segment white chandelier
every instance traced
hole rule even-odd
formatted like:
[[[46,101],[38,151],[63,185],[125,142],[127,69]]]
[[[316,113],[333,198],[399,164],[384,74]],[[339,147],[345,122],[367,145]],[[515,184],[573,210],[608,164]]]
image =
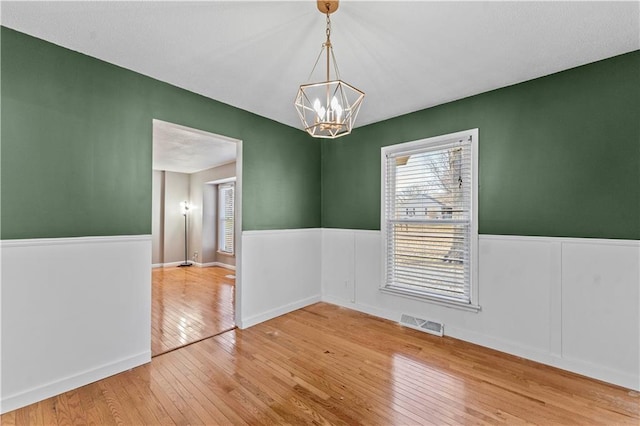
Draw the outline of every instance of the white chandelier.
[[[305,130],[313,137],[333,139],[351,133],[355,121],[365,95],[362,91],[341,80],[339,74],[330,38],[331,29],[330,14],[336,11],[339,5],[338,1],[317,0],[317,7],[326,17],[326,40],[323,45],[309,77],[311,78],[322,55],[326,54],[326,81],[304,84],[299,87],[295,102],[295,106]],[[331,81],[331,62],[333,62],[334,79]]]

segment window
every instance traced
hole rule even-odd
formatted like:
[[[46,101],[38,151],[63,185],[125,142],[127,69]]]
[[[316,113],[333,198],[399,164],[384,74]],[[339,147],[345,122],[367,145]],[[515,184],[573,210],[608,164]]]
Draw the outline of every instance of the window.
[[[219,199],[218,208],[218,251],[227,254],[234,254],[234,183],[225,183],[218,186]]]
[[[478,129],[382,148],[382,205],[381,224],[384,248],[384,282],[381,289],[388,292],[427,299],[440,303],[478,310],[477,290],[475,286],[477,265],[477,155]],[[416,214],[417,210],[425,214]]]

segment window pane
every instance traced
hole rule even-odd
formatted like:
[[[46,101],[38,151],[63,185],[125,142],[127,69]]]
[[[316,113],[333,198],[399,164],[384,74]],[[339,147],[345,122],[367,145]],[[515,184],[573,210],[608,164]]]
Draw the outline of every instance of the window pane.
[[[407,144],[407,150],[402,151],[402,146],[382,148],[388,152],[385,156],[384,207],[383,229],[385,233],[386,273],[386,287],[415,295],[423,295],[456,302],[471,303],[471,251],[472,207],[472,141],[470,135],[450,139],[438,138]]]
[[[394,223],[390,221],[387,233],[392,248],[391,253],[387,260],[387,283],[392,286],[399,287],[405,287],[435,295],[441,295],[461,300],[468,301],[468,289],[466,284],[469,272],[469,254],[466,244],[469,231],[469,225],[440,224]]]
[[[219,186],[219,209],[218,250],[226,253],[233,254],[234,250],[234,184],[224,184]]]
[[[471,180],[470,162],[463,162],[463,150],[459,147],[450,147],[434,151],[429,151],[410,155],[404,164],[391,161],[391,172],[395,177],[395,204],[394,209],[390,213],[392,218],[396,218],[463,219],[469,219],[470,185],[466,184]]]

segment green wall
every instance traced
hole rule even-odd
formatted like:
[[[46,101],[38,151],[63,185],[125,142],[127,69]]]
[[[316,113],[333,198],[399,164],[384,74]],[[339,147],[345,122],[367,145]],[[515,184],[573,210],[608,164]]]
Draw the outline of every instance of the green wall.
[[[2,239],[143,234],[151,233],[152,119],[159,119],[243,140],[243,228],[247,230],[320,227],[320,144],[301,131],[113,65],[3,27],[1,31],[1,122],[1,202]]]
[[[352,135],[319,144],[304,132],[3,27],[1,31],[1,152],[0,163],[2,239],[135,234],[150,234],[152,122],[155,118],[243,140],[243,229],[248,230],[317,227],[380,229],[380,147],[478,127],[480,132],[480,160],[479,222],[480,233],[640,239],[640,52],[635,52],[356,129]]]
[[[322,143],[322,226],[334,228],[380,229],[380,147],[479,127],[479,232],[485,234],[640,239],[640,51],[609,59],[356,129],[350,136]]]

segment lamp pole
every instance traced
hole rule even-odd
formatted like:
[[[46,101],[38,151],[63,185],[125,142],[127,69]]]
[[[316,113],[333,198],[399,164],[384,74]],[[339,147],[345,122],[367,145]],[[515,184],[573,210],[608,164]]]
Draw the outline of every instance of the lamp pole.
[[[185,201],[181,203],[183,209],[184,223],[184,247],[185,259],[183,263],[178,266],[183,267],[192,266],[192,264],[188,262],[188,255],[187,234],[188,230],[187,225],[187,216],[189,209],[189,205],[187,201]]]

